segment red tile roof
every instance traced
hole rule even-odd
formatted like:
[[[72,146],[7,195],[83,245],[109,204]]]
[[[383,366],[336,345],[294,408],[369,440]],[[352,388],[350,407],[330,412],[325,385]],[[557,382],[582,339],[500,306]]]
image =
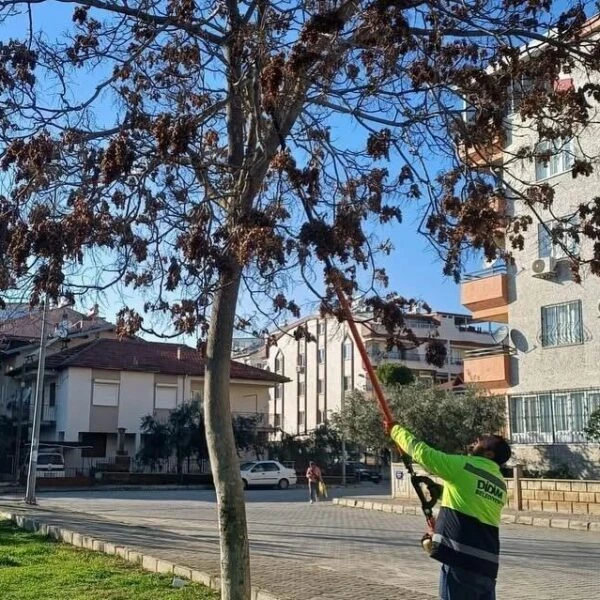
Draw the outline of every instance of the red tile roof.
[[[59,370],[71,367],[79,367],[110,370],[137,371],[176,375],[204,376],[204,361],[200,352],[188,346],[128,339],[124,340],[101,338],[46,357],[46,369]],[[231,360],[231,378],[276,383],[285,383],[288,379],[280,375]]]

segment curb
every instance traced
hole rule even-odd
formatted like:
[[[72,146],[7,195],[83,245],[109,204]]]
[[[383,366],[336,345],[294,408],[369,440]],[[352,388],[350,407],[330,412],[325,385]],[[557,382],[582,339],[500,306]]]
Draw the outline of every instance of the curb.
[[[547,528],[564,529],[580,531],[600,532],[600,521],[587,521],[579,519],[571,519],[564,517],[560,518],[554,517],[535,517],[531,515],[517,513],[513,514],[508,513],[502,515],[501,522],[504,524],[513,524]],[[413,505],[394,504],[343,498],[334,498],[331,502],[335,505],[398,514],[415,515],[420,514],[418,507]]]
[[[109,485],[103,486],[100,484],[87,487],[80,486],[68,487],[38,487],[36,493],[40,494],[49,493],[72,492],[95,492],[118,491],[165,491],[188,490],[214,490],[214,486],[203,484],[179,485]],[[16,494],[25,492],[25,487],[18,487],[6,488],[0,487],[0,495]]]
[[[24,530],[35,533],[72,546],[113,556],[117,556],[149,572],[163,574],[169,574],[201,584],[215,591],[221,591],[221,581],[219,577],[213,576],[206,572],[173,563],[138,551],[123,545],[104,541],[78,532],[54,525],[50,525],[34,518],[28,517],[22,514],[0,511],[0,519],[9,520]],[[284,600],[264,590],[252,586],[251,591],[251,600]]]

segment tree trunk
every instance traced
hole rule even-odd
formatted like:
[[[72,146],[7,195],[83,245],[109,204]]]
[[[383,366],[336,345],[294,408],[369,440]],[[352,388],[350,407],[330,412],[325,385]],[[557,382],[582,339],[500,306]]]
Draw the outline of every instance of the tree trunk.
[[[250,600],[251,589],[249,552],[244,495],[233,431],[230,402],[230,367],[232,340],[240,280],[239,268],[235,273],[221,276],[219,289],[214,298],[206,350],[205,391],[204,405],[207,443],[217,497],[221,560],[221,600]]]

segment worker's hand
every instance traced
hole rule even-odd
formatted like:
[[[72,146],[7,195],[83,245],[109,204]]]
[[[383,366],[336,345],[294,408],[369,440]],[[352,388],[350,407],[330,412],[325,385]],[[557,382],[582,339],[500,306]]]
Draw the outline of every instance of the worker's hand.
[[[390,436],[391,431],[398,423],[394,421],[384,421],[384,429],[386,436]]]

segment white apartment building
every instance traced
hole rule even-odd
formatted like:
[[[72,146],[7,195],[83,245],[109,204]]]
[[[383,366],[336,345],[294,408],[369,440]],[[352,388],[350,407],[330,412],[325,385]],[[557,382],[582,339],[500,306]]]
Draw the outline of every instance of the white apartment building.
[[[472,312],[475,320],[506,322],[506,338],[502,346],[485,355],[466,357],[465,370],[466,382],[481,385],[495,393],[506,394],[510,425],[510,433],[516,455],[528,468],[542,470],[566,465],[574,475],[600,476],[600,449],[586,440],[583,430],[591,413],[600,407],[600,279],[584,267],[581,273],[582,283],[574,281],[568,254],[560,244],[553,243],[552,230],[555,217],[567,217],[576,222],[579,204],[588,202],[598,195],[600,184],[599,164],[593,176],[572,178],[571,168],[576,157],[598,156],[598,125],[590,127],[579,136],[551,146],[539,142],[537,133],[513,111],[507,118],[509,125],[505,140],[490,152],[491,168],[503,176],[507,198],[498,197],[497,208],[516,215],[530,214],[534,224],[526,233],[523,251],[513,250],[514,262],[507,268],[500,265],[473,275],[462,284],[462,302]],[[555,198],[551,210],[539,210],[541,220],[509,189],[520,190],[537,183],[546,183],[555,189]],[[553,84],[564,90],[578,88],[590,79],[583,71],[575,69]],[[586,240],[579,246],[565,237],[569,251],[584,258],[590,255],[592,241]],[[541,156],[534,161],[516,158],[519,147],[537,145]],[[477,157],[467,156],[472,165],[481,167]],[[543,156],[549,149],[552,153],[548,161]],[[512,111],[519,109],[516,101]]]
[[[277,385],[271,392],[270,405],[271,423],[285,433],[296,435],[306,434],[327,421],[332,413],[340,411],[345,394],[354,389],[369,390],[370,386],[365,368],[346,324],[340,324],[336,319],[310,316],[285,328],[288,333],[279,334],[277,345],[267,349],[261,340],[239,340],[234,355],[236,359],[257,367],[266,368],[289,379],[287,383]],[[391,362],[407,365],[418,379],[434,383],[453,381],[463,372],[463,354],[469,350],[480,350],[495,344],[487,326],[474,324],[468,315],[441,312],[429,314],[416,312],[406,316],[406,325],[422,342],[435,337],[447,345],[447,363],[440,370],[425,361],[425,344],[417,346],[408,343],[406,349],[386,351],[386,332],[378,325],[370,322],[369,315],[357,312],[355,316],[357,322],[364,320],[359,329],[372,362],[376,366],[385,362]],[[296,340],[290,334],[300,324],[306,325],[317,341]]]

